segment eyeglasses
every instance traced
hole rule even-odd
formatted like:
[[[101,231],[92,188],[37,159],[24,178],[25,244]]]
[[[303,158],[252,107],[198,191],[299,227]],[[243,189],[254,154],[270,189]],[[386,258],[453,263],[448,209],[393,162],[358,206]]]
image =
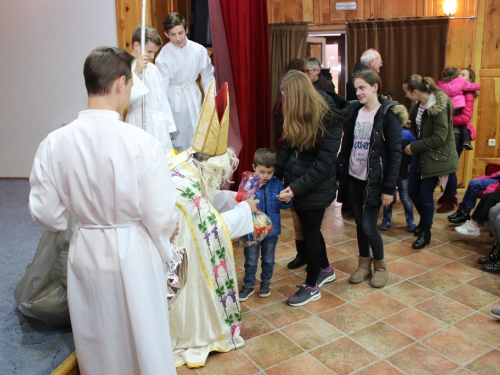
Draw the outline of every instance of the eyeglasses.
[[[317,69],[304,69],[304,72],[309,73]]]
[[[380,62],[380,64],[383,64],[383,61],[378,59],[373,59],[373,61]]]

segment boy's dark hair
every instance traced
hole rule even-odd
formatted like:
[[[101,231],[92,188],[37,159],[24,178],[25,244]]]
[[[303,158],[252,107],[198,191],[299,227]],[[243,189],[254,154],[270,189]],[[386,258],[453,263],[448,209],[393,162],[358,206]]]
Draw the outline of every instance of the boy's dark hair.
[[[459,76],[459,71],[457,68],[451,67],[447,67],[449,68],[445,68],[442,72],[443,80],[445,82],[449,82]]]
[[[267,168],[275,167],[277,162],[277,156],[275,152],[267,148],[259,148],[261,149],[257,149],[254,155],[254,159],[253,166],[256,167],[260,165],[264,166]]]
[[[169,13],[166,17],[163,22],[164,31],[168,33],[170,29],[174,28],[174,27],[182,24],[183,25],[185,30],[187,30],[187,22],[185,18],[179,13],[177,12],[172,12],[174,13]]]
[[[162,40],[157,30],[151,26],[146,24],[145,29],[145,44],[149,41],[150,41],[158,46],[162,46]],[[141,43],[141,34],[142,28],[143,27],[139,26],[134,30],[132,37],[132,46],[137,41],[140,45]]]
[[[132,76],[131,66],[134,59],[127,51],[116,47],[102,46],[93,50],[85,60],[83,71],[87,90],[89,96],[93,96],[106,95],[110,93],[113,83],[122,76],[126,76],[126,84]]]

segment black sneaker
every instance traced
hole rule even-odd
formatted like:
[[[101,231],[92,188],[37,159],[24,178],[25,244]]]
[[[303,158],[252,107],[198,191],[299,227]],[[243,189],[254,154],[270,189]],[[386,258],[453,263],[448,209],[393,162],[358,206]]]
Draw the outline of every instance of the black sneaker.
[[[271,293],[270,287],[270,283],[261,283],[260,287],[259,296],[262,297],[268,297]]]
[[[496,320],[500,320],[500,309],[492,309],[491,312],[492,317],[496,319]]]
[[[332,282],[335,280],[336,276],[333,268],[330,264],[329,269],[320,269],[320,271],[317,279],[317,283],[318,287],[322,287],[325,283]]]
[[[239,292],[239,300],[242,301],[246,301],[254,292],[254,288],[249,286],[244,285],[240,291]]]
[[[321,293],[317,283],[314,288],[309,286],[304,283],[296,293],[288,298],[287,301],[290,306],[301,306],[313,301],[317,300],[321,298]]]

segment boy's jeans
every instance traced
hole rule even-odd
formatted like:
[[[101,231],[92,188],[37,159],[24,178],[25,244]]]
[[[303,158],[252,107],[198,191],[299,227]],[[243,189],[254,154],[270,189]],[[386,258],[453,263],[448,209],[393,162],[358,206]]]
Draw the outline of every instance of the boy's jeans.
[[[256,280],[256,275],[259,256],[261,252],[261,266],[262,270],[261,275],[261,283],[269,283],[272,277],[275,260],[275,251],[279,236],[275,235],[266,237],[260,244],[244,248],[245,262],[244,264],[245,272],[244,282],[246,286],[253,287]]]
[[[401,201],[403,204],[405,212],[407,219],[409,218],[413,219],[413,203],[409,195],[408,188],[408,179],[402,180],[400,176],[397,183],[399,196]],[[391,218],[392,212],[393,204],[386,206],[384,206],[383,211],[384,217]]]

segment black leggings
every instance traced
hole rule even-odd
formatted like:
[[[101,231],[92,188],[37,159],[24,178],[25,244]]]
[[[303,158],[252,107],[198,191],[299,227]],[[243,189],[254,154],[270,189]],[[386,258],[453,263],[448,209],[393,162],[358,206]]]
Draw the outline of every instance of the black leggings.
[[[313,210],[296,211],[302,225],[302,230],[305,243],[305,252],[307,264],[306,272],[307,270],[306,285],[313,286],[317,283],[317,279],[321,268],[325,268],[329,267],[329,263],[326,251],[326,247],[323,236],[320,230],[325,211],[325,209],[317,209]]]
[[[372,249],[374,260],[380,260],[384,259],[384,250],[382,238],[379,231],[378,224],[378,218],[381,206],[367,206],[363,208],[365,191],[367,182],[349,176],[349,194],[357,228],[357,235],[359,254],[362,257],[370,257],[370,248]]]
[[[474,221],[475,220],[478,224],[483,225],[486,220],[488,220],[489,211],[496,203],[500,202],[500,192],[492,192],[494,193],[485,194],[482,196],[480,201],[471,217]]]

